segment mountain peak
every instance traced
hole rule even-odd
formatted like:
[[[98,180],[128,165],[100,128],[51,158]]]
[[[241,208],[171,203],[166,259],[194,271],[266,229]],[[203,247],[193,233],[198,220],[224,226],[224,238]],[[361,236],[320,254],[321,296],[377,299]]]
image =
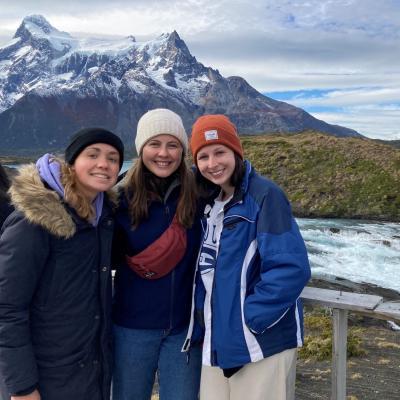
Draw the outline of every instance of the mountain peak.
[[[13,38],[21,38],[22,40],[29,41],[32,39],[48,39],[53,36],[60,38],[68,39],[72,37],[67,32],[62,32],[55,28],[41,15],[34,14],[25,17],[16,32]]]
[[[185,43],[180,37],[178,33],[174,30],[172,33],[166,34],[167,42],[172,45],[186,52],[190,53],[190,52]]]
[[[175,29],[173,32],[169,34],[169,39],[172,40],[176,41],[180,41],[181,39],[179,35]]]
[[[34,15],[29,15],[24,18],[22,24],[26,26],[28,29],[31,28],[39,28],[43,33],[48,34],[49,34],[54,31],[57,31],[46,19],[44,16],[37,14],[32,14]]]
[[[174,60],[179,62],[190,63],[196,60],[191,54],[186,44],[180,37],[178,33],[174,29],[174,31],[170,33],[164,34],[161,36],[165,39],[166,47],[167,51],[172,55]]]
[[[173,32],[167,33],[163,33],[158,37],[170,46],[175,47],[188,52],[190,53],[185,43],[180,37],[178,33],[174,30]]]
[[[49,54],[63,54],[71,48],[71,35],[65,32],[60,31],[52,26],[46,19],[46,18],[41,15],[34,14],[25,17],[14,35],[14,39],[20,39],[21,43],[34,47],[42,52],[47,50]]]

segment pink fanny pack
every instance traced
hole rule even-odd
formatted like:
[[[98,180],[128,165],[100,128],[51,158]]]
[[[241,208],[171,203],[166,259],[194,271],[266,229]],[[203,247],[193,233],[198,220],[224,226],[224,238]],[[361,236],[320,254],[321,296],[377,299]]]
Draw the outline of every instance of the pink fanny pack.
[[[178,222],[176,213],[170,225],[157,240],[135,256],[126,256],[127,263],[131,269],[144,279],[158,279],[168,274],[182,259],[185,253],[187,245],[187,240],[186,229]]]

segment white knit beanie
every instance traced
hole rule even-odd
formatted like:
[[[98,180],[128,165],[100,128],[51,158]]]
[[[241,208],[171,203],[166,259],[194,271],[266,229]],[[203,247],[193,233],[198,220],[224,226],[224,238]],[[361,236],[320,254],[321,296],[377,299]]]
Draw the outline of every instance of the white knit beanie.
[[[160,108],[158,109],[154,109],[149,111],[142,116],[138,122],[137,131],[135,142],[137,153],[139,155],[145,143],[157,135],[166,134],[171,135],[178,139],[182,145],[184,153],[187,153],[188,147],[188,139],[183,124],[182,120],[179,115],[172,111],[167,109]]]

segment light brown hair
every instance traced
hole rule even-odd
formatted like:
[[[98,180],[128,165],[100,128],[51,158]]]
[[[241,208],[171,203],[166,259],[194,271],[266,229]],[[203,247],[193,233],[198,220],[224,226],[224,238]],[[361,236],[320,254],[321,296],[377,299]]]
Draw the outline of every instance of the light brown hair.
[[[69,205],[73,207],[78,215],[82,218],[89,221],[93,219],[95,215],[95,211],[93,206],[91,202],[77,189],[76,182],[77,181],[75,171],[71,167],[71,166],[64,162],[59,160],[61,167],[61,182],[64,187],[64,199]]]
[[[125,186],[125,193],[129,200],[129,209],[132,225],[136,228],[142,220],[148,218],[148,209],[151,201],[156,197],[160,197],[158,188],[160,181],[164,178],[159,178],[148,171],[143,162],[140,155],[136,162],[132,168],[128,173]],[[183,155],[181,162],[177,170],[173,175],[179,179],[180,185],[180,191],[176,214],[178,221],[183,227],[188,228],[192,226],[194,220],[196,209],[196,195],[194,181],[194,176],[192,170],[188,168]]]

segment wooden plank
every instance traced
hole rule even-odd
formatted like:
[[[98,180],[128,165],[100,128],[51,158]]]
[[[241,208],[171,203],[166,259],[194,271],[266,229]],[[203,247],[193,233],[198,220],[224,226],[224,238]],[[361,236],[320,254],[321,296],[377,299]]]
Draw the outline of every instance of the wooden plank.
[[[376,313],[378,318],[386,317],[384,318],[386,319],[392,319],[398,321],[400,321],[400,303],[396,302],[385,302],[380,304],[374,309],[374,313]]]
[[[363,294],[325,289],[310,287],[305,287],[301,295],[304,303],[318,303],[321,305],[333,308],[357,311],[367,311],[374,310],[384,299],[380,296]]]
[[[340,309],[333,309],[333,339],[332,343],[333,347],[332,370],[332,400],[346,400],[346,380],[347,368],[346,364],[347,358],[347,345],[348,311]]]

